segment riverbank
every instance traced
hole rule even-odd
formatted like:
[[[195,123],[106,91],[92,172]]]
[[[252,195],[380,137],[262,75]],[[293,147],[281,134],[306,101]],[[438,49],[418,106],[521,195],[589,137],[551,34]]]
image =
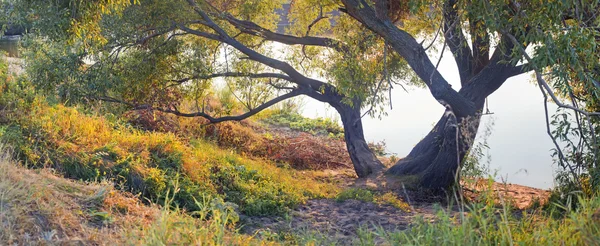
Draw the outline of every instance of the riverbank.
[[[9,57],[5,56],[3,57],[2,57],[6,62],[8,65],[8,74],[12,75],[13,76],[18,76],[24,73],[24,63],[23,59],[14,57]]]

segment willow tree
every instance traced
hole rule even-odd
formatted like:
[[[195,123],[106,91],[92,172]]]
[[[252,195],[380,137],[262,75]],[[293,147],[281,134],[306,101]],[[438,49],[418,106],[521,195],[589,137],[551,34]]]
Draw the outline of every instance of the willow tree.
[[[95,51],[82,53],[95,56],[101,76],[90,76],[96,80],[81,80],[85,86],[69,85],[97,98],[119,102],[136,107],[142,106],[182,116],[207,118],[211,122],[243,119],[285,99],[302,95],[327,103],[336,109],[343,123],[347,147],[357,173],[361,178],[384,168],[368,148],[363,133],[361,119],[365,113],[378,114],[390,99],[384,92],[399,80],[413,80],[427,87],[432,96],[447,109],[429,134],[419,142],[409,154],[385,172],[391,175],[414,176],[422,187],[446,188],[457,182],[462,161],[470,148],[476,135],[485,99],[503,85],[507,78],[534,70],[542,92],[559,102],[554,92],[568,92],[572,75],[577,76],[579,88],[598,92],[598,74],[593,72],[598,63],[597,41],[598,3],[594,1],[472,1],[450,0],[442,1],[334,0],[254,1],[214,0],[158,1],[146,0],[126,7],[117,14],[92,15],[98,18],[97,43],[83,46]],[[187,94],[198,95],[211,78],[224,77],[243,85],[245,81],[258,81],[275,92],[272,98],[238,116],[213,117],[197,106],[196,112],[179,110],[177,97]],[[453,54],[460,77],[460,88],[453,88],[438,70],[439,61],[431,60],[428,54],[433,47],[441,48],[441,54],[447,49]],[[288,19],[289,26],[284,33],[276,31],[281,15]],[[559,106],[569,107],[590,116],[595,115],[563,103]],[[272,47],[285,47],[283,54]],[[282,13],[281,9],[287,1],[289,7]],[[106,79],[106,83],[97,83],[98,78]],[[90,37],[85,32],[77,37]]]

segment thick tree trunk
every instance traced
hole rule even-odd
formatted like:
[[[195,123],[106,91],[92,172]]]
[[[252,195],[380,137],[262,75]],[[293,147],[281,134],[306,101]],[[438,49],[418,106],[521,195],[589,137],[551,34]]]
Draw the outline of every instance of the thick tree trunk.
[[[365,177],[371,174],[381,172],[384,170],[384,166],[370,149],[364,137],[363,129],[360,110],[360,106],[355,104],[355,108],[344,104],[334,106],[340,115],[343,125],[345,138],[347,149],[358,177]]]
[[[399,161],[386,172],[386,173],[401,176],[413,176],[417,178],[418,182],[417,186],[433,189],[447,189],[457,182],[459,178],[460,165],[471,146],[475,138],[479,124],[480,114],[464,117],[456,117],[452,111],[448,109],[427,136],[419,142],[407,156]],[[477,109],[481,110],[482,104]]]

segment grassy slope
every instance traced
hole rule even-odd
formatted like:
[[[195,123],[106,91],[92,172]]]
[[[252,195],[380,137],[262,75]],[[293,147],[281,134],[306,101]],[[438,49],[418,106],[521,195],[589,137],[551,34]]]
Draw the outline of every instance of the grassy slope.
[[[37,167],[51,167],[71,178],[90,181],[108,179],[135,193],[142,193],[144,197],[154,201],[164,201],[164,195],[178,183],[180,190],[174,199],[176,204],[189,210],[197,210],[198,206],[194,201],[209,197],[222,197],[226,200],[239,204],[242,212],[249,214],[278,214],[310,198],[321,197],[330,197],[335,193],[336,187],[323,183],[314,181],[311,176],[288,168],[279,168],[270,161],[243,157],[233,151],[222,149],[201,139],[184,139],[168,133],[146,132],[110,122],[101,117],[83,114],[75,109],[59,105],[51,106],[35,101],[24,113],[0,128],[0,137],[14,146],[20,160],[29,165]]]
[[[233,225],[237,218],[231,206],[217,198],[212,201],[200,201],[196,215],[204,219],[193,218],[179,209],[160,209],[155,205],[143,205],[136,196],[116,190],[106,182],[83,183],[58,177],[48,169],[31,170],[19,167],[5,158],[0,158],[0,224],[0,242],[25,244],[68,243],[102,244],[106,245],[121,244],[153,245],[218,244],[237,245],[260,244],[272,244],[277,242],[261,241],[246,235],[236,234]],[[418,219],[408,231],[395,232],[359,230],[355,243],[365,245],[377,244],[448,245],[486,245],[490,244],[505,245],[593,245],[600,241],[600,198],[582,201],[582,207],[576,211],[569,211],[564,218],[553,218],[539,211],[524,213],[496,206],[491,201],[460,207],[466,212],[461,216],[440,211],[435,223]],[[300,231],[300,235],[296,235],[292,242],[317,244],[330,241],[322,235],[306,231]],[[359,192],[343,192],[337,198],[364,199],[365,195]],[[207,144],[213,151],[206,155],[216,156],[225,151]],[[173,196],[165,196],[163,202],[173,204]],[[78,115],[85,122],[90,122],[90,118]],[[276,239],[282,243],[289,243],[288,239]],[[301,186],[307,189],[319,189],[312,187]],[[278,175],[290,175],[290,173],[278,173]],[[267,166],[270,170],[275,167]]]
[[[39,104],[29,112],[36,117],[21,118],[19,127],[9,125],[4,127],[3,136],[14,139],[16,135],[25,141],[18,144],[23,158],[33,163],[35,156],[47,156],[47,165],[72,177],[79,175],[89,180],[105,179],[122,181],[125,188],[136,188],[111,173],[121,169],[113,169],[132,155],[147,158],[133,164],[131,168],[139,168],[141,186],[136,191],[150,199],[169,204],[186,204],[197,211],[197,215],[218,219],[214,222],[191,219],[180,211],[172,212],[149,207],[127,214],[131,219],[119,220],[125,217],[115,208],[123,205],[110,205],[112,201],[132,198],[121,195],[98,203],[98,197],[115,195],[96,183],[82,184],[53,177],[45,171],[33,172],[4,165],[2,173],[11,173],[2,177],[2,195],[4,203],[3,223],[10,225],[2,240],[47,240],[97,240],[107,234],[124,242],[133,242],[131,238],[141,238],[145,243],[158,244],[162,242],[186,243],[199,241],[215,243],[250,243],[245,236],[233,233],[231,225],[236,222],[235,207],[219,202],[219,198],[236,203],[242,212],[262,214],[292,207],[310,197],[333,197],[336,187],[313,180],[310,172],[281,168],[267,161],[249,159],[201,140],[186,141],[170,134],[145,132],[113,126],[102,117],[83,114],[72,108]],[[598,243],[600,232],[600,199],[583,201],[581,210],[570,211],[564,219],[555,219],[541,212],[521,214],[506,207],[498,208],[491,202],[461,207],[467,213],[462,217],[440,211],[436,224],[417,220],[412,229],[404,232],[359,231],[356,243],[415,244],[421,245],[442,244],[465,245],[497,244],[506,245],[518,243],[551,245],[555,244],[580,245]],[[203,202],[191,202],[187,190],[202,185],[195,198]],[[344,194],[351,194],[350,198],[357,199],[365,195],[343,192],[338,198],[345,199]],[[295,238],[293,242],[320,241],[319,236],[312,239]],[[170,173],[174,164],[182,166],[177,174]],[[148,219],[146,214],[159,214],[157,219]],[[174,197],[166,195],[173,190],[180,190]],[[111,226],[98,226],[112,219]],[[180,177],[194,177],[190,183]],[[135,199],[129,203],[141,206]],[[103,151],[102,158],[94,157]],[[214,198],[216,202],[211,205],[209,201]],[[30,238],[23,235],[37,235]],[[39,157],[38,165],[43,158]]]
[[[139,131],[121,122],[60,105],[51,106],[24,87],[13,83],[0,85],[0,139],[13,147],[20,162],[37,170],[28,170],[10,163],[3,157],[0,162],[0,242],[27,244],[68,243],[109,244],[148,244],[152,245],[179,244],[267,244],[235,232],[234,225],[238,219],[237,212],[259,215],[285,214],[287,210],[309,199],[318,197],[333,198],[339,192],[337,187],[322,180],[317,171],[299,171],[277,165],[271,161],[253,158],[217,146],[200,138],[183,138],[167,133]],[[581,201],[580,209],[566,212],[563,218],[555,218],[541,211],[525,213],[494,205],[493,199],[483,199],[481,203],[460,206],[465,213],[439,213],[435,223],[418,219],[410,230],[399,232],[371,231],[359,230],[356,244],[471,245],[497,244],[502,245],[522,244],[561,245],[592,245],[600,241],[600,198]],[[383,200],[361,190],[350,190],[337,195],[338,199]],[[307,242],[319,245],[323,237],[312,237],[310,232],[304,232],[290,242]],[[168,205],[161,210],[155,205],[145,205],[139,200]],[[77,182],[56,177],[55,174],[89,182]],[[132,191],[136,196],[118,190]],[[120,188],[113,189],[112,184]]]
[[[248,236],[233,233],[232,214],[227,211],[227,205],[219,200],[212,201],[196,214],[195,219],[179,209],[161,209],[155,205],[144,205],[133,195],[116,190],[109,183],[84,183],[58,177],[48,169],[33,170],[20,167],[4,155],[0,159],[0,234],[0,244],[17,245],[175,245],[225,244],[229,245],[272,244],[268,242],[260,242]]]

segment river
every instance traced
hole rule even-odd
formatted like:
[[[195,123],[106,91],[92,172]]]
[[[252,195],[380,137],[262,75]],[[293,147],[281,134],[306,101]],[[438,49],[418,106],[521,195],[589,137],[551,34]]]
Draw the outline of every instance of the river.
[[[2,51],[6,52],[9,57],[18,57],[19,55],[18,48],[20,37],[21,36],[4,36],[0,38],[0,51]]]
[[[504,85],[488,98],[489,109],[493,114],[483,116],[479,133],[481,136],[486,124],[493,122],[492,131],[487,140],[489,150],[486,157],[482,161],[489,164],[490,169],[494,171],[496,180],[539,188],[550,188],[554,186],[553,178],[556,167],[551,156],[551,150],[554,146],[546,132],[542,93],[533,81],[531,74],[523,74],[507,80]],[[399,158],[407,155],[415,144],[426,135],[441,116],[444,109],[432,96],[427,88],[408,89],[408,93],[397,86],[392,91],[392,101],[393,109],[388,109],[388,115],[379,120],[367,116],[363,119],[365,135],[368,141],[385,141],[389,152],[395,153]],[[451,53],[447,51],[440,62],[440,72],[452,84],[453,88],[460,88],[458,71]],[[303,112],[304,115],[310,117],[328,117],[335,116],[335,111],[322,103],[307,99]],[[551,115],[558,108],[553,104],[549,104],[549,111]],[[436,55],[432,55],[432,60],[437,61]]]

